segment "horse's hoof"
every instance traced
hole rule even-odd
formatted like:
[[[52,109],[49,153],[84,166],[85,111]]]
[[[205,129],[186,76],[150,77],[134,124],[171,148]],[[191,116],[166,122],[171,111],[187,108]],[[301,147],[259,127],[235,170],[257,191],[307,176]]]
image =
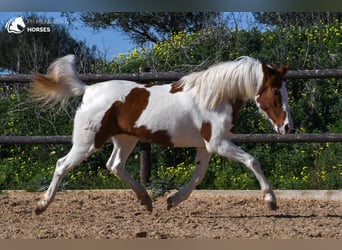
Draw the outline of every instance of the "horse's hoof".
[[[45,208],[43,208],[38,205],[36,206],[34,211],[36,215],[38,215],[42,214],[45,210]]]
[[[275,201],[265,201],[266,205],[269,210],[277,210],[278,209],[277,204]]]
[[[146,200],[148,201],[144,200],[146,201],[141,201],[141,205],[148,211],[152,213],[153,209],[152,202],[152,200]]]
[[[176,206],[176,203],[175,205],[172,198],[174,197],[169,197],[167,200],[167,210],[169,210],[175,206]]]
[[[268,209],[271,210],[277,210],[278,207],[277,206],[276,198],[273,192],[268,192],[270,193],[265,193],[264,198],[265,203]]]
[[[40,215],[41,214],[46,210],[47,206],[45,201],[43,200],[39,200],[41,201],[38,201],[34,211],[36,215]]]

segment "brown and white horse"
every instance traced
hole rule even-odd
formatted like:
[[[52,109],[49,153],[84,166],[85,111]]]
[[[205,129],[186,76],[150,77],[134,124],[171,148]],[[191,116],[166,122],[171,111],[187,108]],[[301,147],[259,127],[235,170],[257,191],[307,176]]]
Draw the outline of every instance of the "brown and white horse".
[[[260,184],[266,204],[270,209],[276,209],[276,198],[271,186],[265,177],[257,160],[231,142],[239,110],[247,99],[254,99],[261,112],[270,120],[276,132],[283,134],[289,133],[293,128],[291,116],[288,107],[288,97],[286,85],[282,78],[288,70],[287,65],[276,69],[249,57],[243,57],[213,66],[206,70],[189,74],[175,83],[159,86],[138,84],[130,81],[113,80],[86,86],[79,78],[75,69],[75,55],[69,55],[58,59],[51,64],[46,75],[34,74],[32,88],[36,98],[46,102],[57,101],[66,102],[69,97],[83,95],[83,100],[75,115],[73,134],[73,144],[69,153],[58,160],[51,184],[35,209],[36,214],[42,213],[54,199],[58,187],[63,177],[90,155],[100,148],[111,138],[113,145],[113,151],[105,166],[135,192],[138,198],[148,211],[152,211],[152,201],[145,188],[133,179],[125,169],[125,162],[139,140],[172,147],[196,147],[195,167],[191,181],[176,193],[167,199],[167,209],[172,208],[188,198],[192,191],[203,179],[210,158],[214,153],[241,162],[253,172]]]

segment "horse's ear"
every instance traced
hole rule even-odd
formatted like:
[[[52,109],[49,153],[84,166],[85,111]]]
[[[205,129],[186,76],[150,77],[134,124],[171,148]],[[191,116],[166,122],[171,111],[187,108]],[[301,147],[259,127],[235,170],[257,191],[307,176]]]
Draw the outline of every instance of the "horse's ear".
[[[268,78],[269,74],[269,72],[270,68],[266,65],[268,64],[262,63],[262,70],[265,77]]]
[[[290,67],[290,65],[288,64],[285,66],[281,66],[278,70],[282,77],[283,76],[287,73],[287,72]]]
[[[274,75],[278,73],[276,72],[280,70],[278,69],[273,68],[265,63],[262,63],[262,70],[264,74],[265,77],[267,78],[271,76],[272,75]]]

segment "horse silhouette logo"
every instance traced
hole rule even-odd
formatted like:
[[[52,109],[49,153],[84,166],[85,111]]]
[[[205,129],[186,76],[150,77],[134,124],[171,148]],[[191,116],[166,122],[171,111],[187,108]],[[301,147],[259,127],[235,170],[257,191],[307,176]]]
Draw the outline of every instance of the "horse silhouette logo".
[[[11,19],[6,23],[5,28],[7,29],[8,33],[20,34],[21,33],[24,31],[26,26],[22,17],[20,16],[21,17],[16,17]]]

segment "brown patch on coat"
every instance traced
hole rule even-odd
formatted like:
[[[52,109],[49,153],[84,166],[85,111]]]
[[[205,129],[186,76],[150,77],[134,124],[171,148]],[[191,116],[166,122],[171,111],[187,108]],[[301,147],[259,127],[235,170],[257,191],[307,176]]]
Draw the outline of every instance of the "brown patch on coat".
[[[232,106],[232,125],[233,125],[230,131],[233,133],[235,133],[236,127],[237,125],[239,112],[241,108],[244,104],[244,101],[241,99],[237,99],[231,104]]]
[[[209,122],[203,122],[202,125],[200,132],[203,139],[204,139],[208,142],[210,141],[211,137],[211,132],[212,134],[211,127],[211,123]]]
[[[170,93],[174,93],[173,94],[178,92],[182,92],[183,90],[183,86],[179,83],[181,82],[175,82],[171,84],[171,86]]]
[[[156,85],[153,84],[151,83],[148,84],[144,84],[145,89],[146,88],[150,88]]]
[[[172,147],[175,145],[171,142],[171,138],[167,130],[160,130],[153,132],[152,132],[149,130],[144,126],[139,126],[141,127],[134,127],[131,132],[130,135],[133,135],[137,137],[142,141],[145,142],[156,143],[163,146],[168,147]]]
[[[124,102],[119,101],[115,101],[109,109],[105,113],[103,117],[101,122],[101,126],[99,130],[95,136],[95,147],[98,148],[102,147],[109,138],[115,135],[120,134],[124,134],[131,135],[135,136],[143,141],[154,142],[166,146],[172,146],[170,135],[164,130],[157,131],[153,132],[153,133],[144,126],[136,127],[134,126],[136,121],[137,121],[142,113],[146,109],[149,100],[150,92],[143,88],[133,88],[130,92],[126,97]]]

